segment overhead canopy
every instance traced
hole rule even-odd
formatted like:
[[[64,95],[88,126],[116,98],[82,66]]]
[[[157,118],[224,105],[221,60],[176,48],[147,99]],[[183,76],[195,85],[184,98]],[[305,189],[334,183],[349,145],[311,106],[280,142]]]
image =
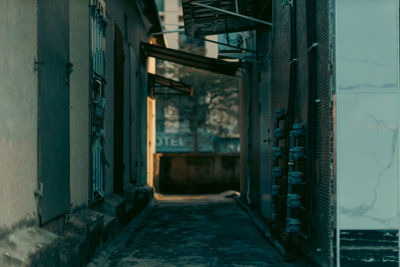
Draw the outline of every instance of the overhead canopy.
[[[146,55],[169,61],[188,66],[202,69],[217,73],[234,76],[240,65],[239,63],[235,62],[229,62],[217,59],[197,55],[190,53],[149,44],[147,43],[142,43],[142,48]]]
[[[269,20],[271,11],[271,0],[182,0],[185,34],[196,37],[218,34],[251,30],[261,27],[265,27],[267,26],[265,22],[256,22],[265,19]]]
[[[139,11],[143,17],[145,26],[148,30],[148,34],[150,35],[154,33],[161,32],[162,30],[161,22],[159,17],[157,8],[154,0],[138,0],[140,1],[136,1],[137,6],[139,9]],[[151,38],[152,42],[158,44],[156,45],[165,46],[165,44],[164,35],[160,34],[159,35],[155,35],[151,36]]]
[[[149,88],[152,89],[155,95],[160,94],[171,94],[169,93],[161,92],[161,93],[156,91],[155,88],[159,87],[156,85],[160,85],[163,87],[167,87],[172,89],[178,92],[183,95],[188,95],[192,96],[193,94],[193,89],[190,85],[177,81],[164,77],[154,74],[148,73],[148,76]]]

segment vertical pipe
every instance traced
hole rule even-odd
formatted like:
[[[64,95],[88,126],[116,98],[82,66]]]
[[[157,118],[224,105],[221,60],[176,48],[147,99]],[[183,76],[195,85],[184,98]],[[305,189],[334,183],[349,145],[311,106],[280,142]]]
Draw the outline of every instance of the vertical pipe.
[[[313,203],[312,199],[313,185],[315,173],[314,172],[315,151],[316,139],[316,101],[315,103],[316,95],[316,48],[315,21],[315,0],[306,0],[307,37],[308,57],[308,99],[307,122],[306,151],[307,155],[306,166],[307,188],[307,208],[308,212],[307,221],[307,230],[306,237],[310,238],[312,223],[312,207]]]
[[[251,107],[252,105],[251,96],[251,92],[252,84],[250,84],[250,79],[247,79],[248,83],[247,97],[248,107],[247,105],[248,110],[247,127],[248,131],[247,132],[247,139],[246,160],[246,168],[247,186],[247,190],[246,195],[248,204],[251,204],[251,192],[250,194],[251,188],[251,183],[250,158],[250,153],[249,153],[252,146],[251,145],[251,137],[252,127],[251,123],[252,113]],[[251,74],[253,70],[251,67]]]
[[[288,97],[287,112],[287,116],[285,128],[286,130],[286,136],[288,140],[290,148],[291,143],[290,141],[290,134],[292,126],[294,120],[295,98],[296,90],[297,58],[297,26],[296,28],[297,20],[297,14],[296,9],[297,7],[296,0],[293,0],[290,5],[290,41],[290,81]],[[291,214],[290,207],[287,207],[286,216],[286,224],[287,220]],[[287,191],[289,193],[290,185],[287,181]],[[286,148],[286,155],[289,155],[290,149]],[[291,170],[291,167],[288,168],[288,175]],[[292,164],[289,158],[289,167]],[[288,225],[286,225],[286,230],[288,230]]]
[[[296,88],[296,84],[297,62],[297,26],[296,28],[297,20],[296,18],[297,14],[296,9],[297,5],[296,4],[296,0],[293,0],[290,9],[290,33],[291,37],[290,54],[290,81],[288,99],[287,118],[286,122],[286,126],[287,134],[289,134],[293,123],[294,117],[295,94]]]

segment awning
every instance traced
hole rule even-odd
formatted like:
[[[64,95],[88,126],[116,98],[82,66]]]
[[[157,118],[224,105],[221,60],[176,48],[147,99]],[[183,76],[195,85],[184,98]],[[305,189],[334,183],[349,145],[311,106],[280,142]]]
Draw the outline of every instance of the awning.
[[[235,76],[236,72],[239,68],[240,64],[236,62],[229,62],[221,60],[193,54],[176,50],[149,44],[147,43],[142,43],[142,48],[144,52],[147,56],[155,57],[161,59],[169,61],[188,66],[202,69],[217,73],[233,76]]]
[[[153,43],[155,43],[158,45],[162,46],[166,46],[164,38],[164,35],[161,34],[157,35],[153,35],[151,34],[155,33],[163,31],[162,30],[161,22],[159,16],[157,8],[154,0],[139,0],[141,1],[136,1],[136,4],[140,12],[143,16],[145,27],[147,30],[149,35],[152,35],[151,37]]]
[[[155,89],[161,86],[162,87],[167,87],[177,92],[173,95],[187,95],[192,96],[193,94],[193,89],[190,85],[177,81],[164,77],[154,74],[148,73],[148,79],[149,87],[152,91],[152,95],[161,95],[172,94],[174,93],[164,92],[166,91],[160,92]]]
[[[185,30],[186,35],[197,37],[210,35],[252,30],[262,27],[268,27],[268,22],[264,21],[266,20],[270,21],[271,15],[271,0],[183,0],[183,14]]]

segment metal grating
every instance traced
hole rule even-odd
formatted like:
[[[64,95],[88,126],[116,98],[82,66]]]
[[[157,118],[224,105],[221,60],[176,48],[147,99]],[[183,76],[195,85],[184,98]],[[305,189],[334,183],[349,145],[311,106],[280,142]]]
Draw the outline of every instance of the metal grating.
[[[333,35],[331,31],[332,16],[331,9],[332,1],[316,1],[316,32],[318,45],[316,65],[317,77],[317,97],[321,102],[317,109],[317,136],[315,169],[316,173],[315,181],[312,189],[314,202],[313,211],[313,219],[311,236],[309,240],[299,240],[298,245],[305,254],[321,266],[333,266],[333,245],[334,241],[333,230],[333,191],[334,179],[331,169],[333,142],[332,138],[333,128],[332,108],[331,104],[333,89],[331,82],[332,77],[331,46]],[[289,63],[290,59],[289,10],[287,6],[281,7],[281,1],[274,1],[274,26],[271,59],[271,66],[272,70],[271,77],[272,89],[271,87],[272,111],[277,108],[286,107],[289,84]],[[305,9],[305,0],[297,0],[297,20],[298,64],[295,113],[294,122],[306,124],[308,74],[307,73],[307,53]],[[274,118],[272,113],[271,123]]]
[[[217,8],[247,16],[259,19],[263,18],[271,1],[245,0],[183,0],[182,2],[184,23],[185,27],[185,34],[196,37],[233,32],[252,30],[266,26],[250,20],[204,7],[197,6],[193,3],[199,3],[208,5]]]

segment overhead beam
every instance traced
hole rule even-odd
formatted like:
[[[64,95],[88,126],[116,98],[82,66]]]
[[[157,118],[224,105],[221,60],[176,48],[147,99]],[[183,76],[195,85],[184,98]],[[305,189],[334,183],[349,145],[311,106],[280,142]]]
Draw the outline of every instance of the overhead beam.
[[[270,26],[274,25],[270,22],[258,19],[248,16],[238,13],[233,12],[223,9],[200,3],[196,2],[191,2],[192,5],[198,6],[206,8],[223,13],[229,14],[235,16],[246,19],[262,24]]]
[[[144,51],[145,55],[153,57],[188,66],[226,75],[235,76],[240,64],[236,62],[229,62],[212,58],[207,57],[172,49],[162,47],[146,43],[142,43],[142,50]]]
[[[189,85],[181,82],[170,79],[159,75],[148,73],[149,87],[150,85],[153,89],[154,88],[156,83],[182,93],[181,95],[187,95],[192,96],[193,94],[193,90],[192,86]]]

